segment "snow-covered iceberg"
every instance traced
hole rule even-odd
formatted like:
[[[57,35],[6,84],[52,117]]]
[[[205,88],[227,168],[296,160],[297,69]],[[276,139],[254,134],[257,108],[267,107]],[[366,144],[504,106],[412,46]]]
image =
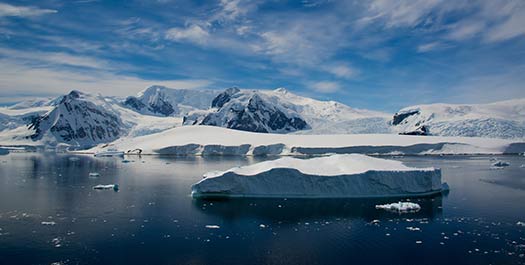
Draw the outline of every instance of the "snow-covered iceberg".
[[[244,167],[237,167],[221,172],[216,171],[206,173],[201,181],[192,186],[192,196],[197,197],[302,197],[331,198],[382,197],[417,196],[441,193],[446,185],[441,183],[441,169],[431,168],[414,168],[408,167],[398,161],[375,158],[358,154],[343,154],[307,159],[286,157],[271,161],[267,161]]]

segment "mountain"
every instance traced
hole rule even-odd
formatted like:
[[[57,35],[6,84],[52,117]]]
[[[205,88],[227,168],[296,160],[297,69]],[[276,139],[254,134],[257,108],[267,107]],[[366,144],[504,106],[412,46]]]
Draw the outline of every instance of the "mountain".
[[[212,101],[211,105],[212,109],[206,112],[194,112],[184,118],[183,125],[210,125],[246,131],[268,133],[276,133],[291,132],[310,128],[308,124],[302,119],[298,113],[286,106],[286,102],[282,102],[278,97],[255,90],[246,90],[242,91],[236,88],[230,88],[215,97]]]
[[[321,101],[296,95],[283,88],[272,90],[242,90],[235,88],[230,88],[215,97],[212,101],[210,110],[204,111],[193,111],[184,117],[183,125],[209,125],[255,132],[287,133],[292,132],[301,134],[338,133],[384,133],[389,132],[388,114],[365,110],[354,109],[340,103],[332,101]]]
[[[93,96],[74,90],[60,99],[53,109],[43,115],[35,117],[29,124],[28,129],[33,132],[29,137],[34,141],[40,140],[47,136],[53,136],[59,142],[75,145],[82,148],[115,140],[122,136],[125,126],[117,112],[100,96]]]
[[[395,131],[401,134],[428,135],[451,136],[486,137],[495,138],[525,138],[525,99],[518,99],[485,104],[439,104],[421,105],[404,108],[395,114],[391,122]]]
[[[138,94],[137,96],[128,96],[123,103],[127,107],[136,111],[142,114],[161,116],[181,116],[188,112],[195,110],[201,110],[208,109],[211,101],[219,92],[211,90],[173,89],[162,86],[151,86]]]

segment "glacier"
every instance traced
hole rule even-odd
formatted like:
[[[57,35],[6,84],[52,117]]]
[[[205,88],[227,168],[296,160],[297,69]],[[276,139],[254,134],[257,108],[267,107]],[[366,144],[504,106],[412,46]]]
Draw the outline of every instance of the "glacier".
[[[267,161],[247,166],[234,168],[221,172],[215,171],[204,174],[204,178],[192,186],[192,196],[200,198],[227,197],[245,197],[332,198],[387,197],[418,196],[425,196],[442,193],[444,185],[441,181],[441,170],[434,168],[414,168],[408,167],[398,161],[375,158],[358,154],[343,154],[305,159],[286,157],[271,161]]]
[[[393,116],[392,123],[393,131],[402,134],[425,135],[454,136],[480,137],[495,138],[520,139],[525,138],[525,99],[515,99],[485,104],[436,104],[412,106],[402,109]]]
[[[204,156],[213,155],[255,156],[268,155],[320,155],[332,153],[346,154],[351,153],[357,153],[375,155],[420,155],[471,154],[498,154],[521,153],[525,151],[525,143],[513,140],[467,137],[413,136],[389,134],[364,134],[318,135],[278,134],[257,133],[235,130],[212,126],[182,126],[154,134],[137,137],[124,137],[109,144],[100,145],[83,152],[96,153],[112,148],[120,150],[142,150],[142,154],[183,155],[200,155]]]

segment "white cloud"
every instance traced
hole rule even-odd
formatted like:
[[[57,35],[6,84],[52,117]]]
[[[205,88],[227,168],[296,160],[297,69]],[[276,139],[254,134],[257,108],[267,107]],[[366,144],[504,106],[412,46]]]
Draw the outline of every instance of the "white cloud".
[[[502,41],[516,37],[520,35],[525,35],[525,7],[521,6],[523,7],[519,8],[503,22],[499,25],[495,26],[488,31],[486,35],[486,39],[491,42]]]
[[[54,68],[36,68],[26,65],[20,63],[15,60],[1,59],[0,64],[0,97],[4,98],[4,102],[22,95],[27,94],[54,95],[66,93],[72,89],[76,89],[90,93],[100,93],[110,96],[126,96],[135,94],[147,87],[155,84],[162,85],[174,88],[183,88],[187,89],[207,87],[212,83],[206,80],[149,80],[127,75],[117,74],[106,71],[74,71],[70,69]]]
[[[340,87],[339,83],[330,81],[322,81],[318,82],[315,82],[310,85],[311,88],[317,92],[322,93],[332,93],[337,92],[340,88]]]
[[[432,42],[428,43],[422,44],[417,47],[417,51],[420,53],[423,53],[431,51],[439,48],[442,47],[442,43],[438,42]]]
[[[99,69],[109,69],[108,64],[104,60],[96,59],[91,57],[79,56],[61,52],[51,52],[29,51],[25,51],[17,50],[6,48],[0,48],[0,55],[13,59],[22,60],[27,62],[36,63],[41,63],[57,65],[64,65],[71,66],[92,68]]]
[[[354,78],[359,74],[358,70],[354,68],[344,64],[334,64],[336,65],[332,65],[324,67],[322,69],[329,73],[330,73],[337,77],[341,78],[350,79]]]
[[[372,21],[380,18],[384,20],[387,27],[405,27],[403,26],[411,27],[423,21],[428,14],[442,2],[442,0],[400,0],[396,1],[386,0],[378,0],[370,2],[369,9],[370,14],[362,18],[361,22],[366,21]]]
[[[38,16],[48,14],[55,13],[59,12],[57,10],[47,9],[42,9],[37,7],[29,6],[16,6],[5,3],[0,3],[0,17],[27,17]]]
[[[472,20],[468,21],[462,21],[451,26],[450,32],[445,36],[450,39],[459,41],[472,38],[478,35],[484,31],[486,27],[486,22],[479,20]]]
[[[206,44],[210,35],[207,30],[202,27],[198,25],[193,24],[188,26],[184,28],[172,28],[167,31],[166,36],[167,39],[179,42],[188,42],[197,44],[202,45]]]

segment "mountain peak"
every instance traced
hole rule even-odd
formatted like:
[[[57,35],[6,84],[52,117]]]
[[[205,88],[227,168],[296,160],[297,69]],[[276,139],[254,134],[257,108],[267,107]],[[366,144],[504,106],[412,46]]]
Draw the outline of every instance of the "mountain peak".
[[[287,94],[289,92],[286,88],[282,87],[278,87],[280,88],[275,89],[274,92],[283,94]]]

